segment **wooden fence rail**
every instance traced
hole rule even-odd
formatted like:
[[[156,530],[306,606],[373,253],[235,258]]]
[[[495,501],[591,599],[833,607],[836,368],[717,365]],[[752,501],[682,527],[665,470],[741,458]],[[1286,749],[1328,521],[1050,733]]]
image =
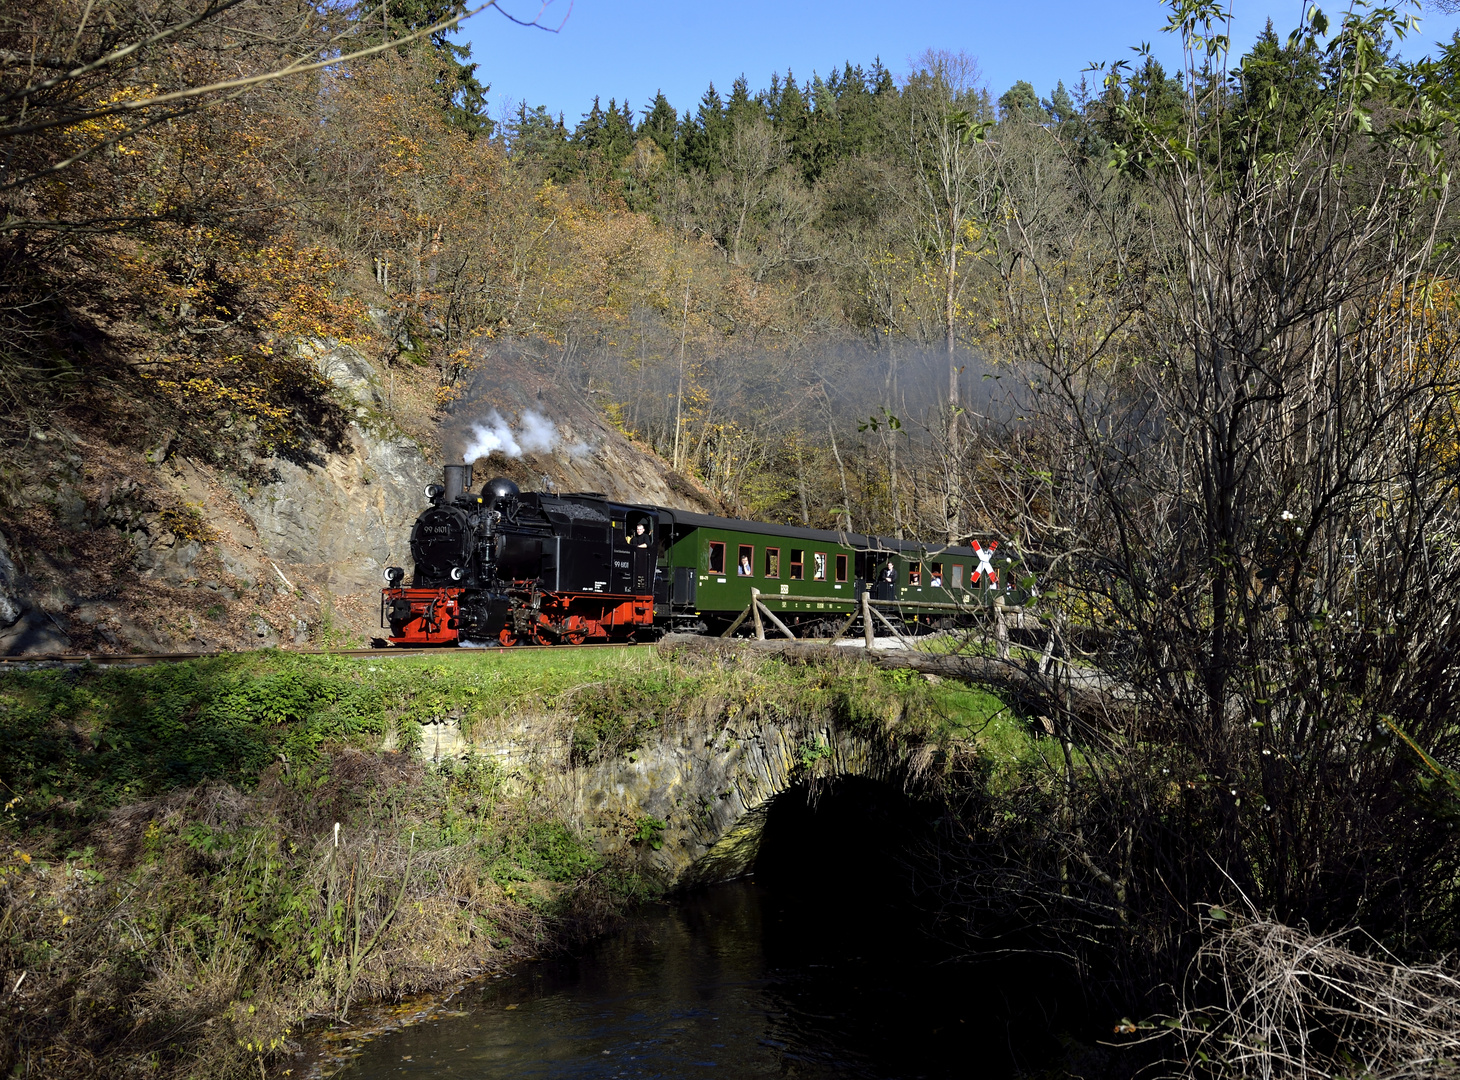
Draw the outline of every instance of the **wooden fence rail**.
[[[850,605],[854,608],[841,624],[828,643],[835,645],[860,615],[863,621],[864,642],[871,649],[875,639],[875,620],[880,621],[900,641],[910,649],[912,644],[879,608],[898,608],[909,606],[925,609],[965,611],[972,606],[953,603],[887,600],[872,600],[870,592],[864,590],[854,598],[761,593],[759,589],[751,587],[751,602],[720,636],[730,638],[747,618],[751,618],[757,641],[767,640],[763,616],[789,640],[797,640],[795,633],[770,609],[764,601],[833,603]],[[995,611],[995,635],[1000,655],[1007,657],[1008,637],[1005,619],[1006,613],[1022,614],[1022,607],[1008,607],[996,601],[992,606]]]

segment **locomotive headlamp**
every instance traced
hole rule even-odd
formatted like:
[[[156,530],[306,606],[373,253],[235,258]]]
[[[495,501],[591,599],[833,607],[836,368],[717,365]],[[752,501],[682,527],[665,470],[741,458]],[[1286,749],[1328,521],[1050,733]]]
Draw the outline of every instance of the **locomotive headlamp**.
[[[450,578],[454,581],[460,581],[463,576],[463,570],[459,567],[453,567],[450,571]]]
[[[385,579],[389,587],[398,587],[404,576],[404,568],[391,566],[385,569]]]
[[[438,500],[444,493],[444,489],[442,485],[436,484],[430,484],[425,489],[425,494],[428,500]]]

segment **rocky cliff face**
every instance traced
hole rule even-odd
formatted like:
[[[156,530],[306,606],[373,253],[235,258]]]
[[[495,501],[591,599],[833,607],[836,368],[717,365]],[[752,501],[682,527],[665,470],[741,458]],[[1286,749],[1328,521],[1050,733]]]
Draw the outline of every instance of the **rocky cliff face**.
[[[395,425],[380,372],[351,346],[329,343],[309,348],[349,421],[336,447],[313,446],[306,455],[251,463],[268,481],[247,486],[236,469],[171,453],[166,435],[145,453],[128,452],[73,431],[36,432],[41,443],[21,505],[4,519],[0,540],[0,653],[95,651],[204,651],[221,648],[363,644],[378,632],[378,590],[385,565],[409,565],[409,529],[445,459],[458,460],[475,423],[492,412],[510,435],[530,412],[555,435],[484,455],[477,461],[477,483],[501,472],[528,489],[599,490],[612,497],[702,510],[714,508],[701,493],[607,423],[592,404],[563,391],[542,371],[500,360],[485,362],[470,401],[440,421],[439,429],[412,439]]]

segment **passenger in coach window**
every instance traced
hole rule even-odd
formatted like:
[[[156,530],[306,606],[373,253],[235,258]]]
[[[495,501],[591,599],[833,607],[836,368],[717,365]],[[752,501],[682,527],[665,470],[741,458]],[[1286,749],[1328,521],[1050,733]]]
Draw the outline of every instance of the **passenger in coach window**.
[[[740,558],[738,572],[740,576],[752,577],[752,571],[749,556],[742,555]]]

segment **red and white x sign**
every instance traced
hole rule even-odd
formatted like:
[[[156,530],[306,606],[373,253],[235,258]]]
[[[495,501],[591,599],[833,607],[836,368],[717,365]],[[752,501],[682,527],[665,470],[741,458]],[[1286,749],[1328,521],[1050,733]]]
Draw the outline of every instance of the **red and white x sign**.
[[[998,541],[991,541],[987,549],[983,548],[978,541],[974,539],[972,546],[979,562],[972,574],[972,584],[978,584],[980,574],[986,575],[986,582],[988,587],[997,587],[998,577],[998,572],[993,566],[992,562],[995,551],[998,545]]]

